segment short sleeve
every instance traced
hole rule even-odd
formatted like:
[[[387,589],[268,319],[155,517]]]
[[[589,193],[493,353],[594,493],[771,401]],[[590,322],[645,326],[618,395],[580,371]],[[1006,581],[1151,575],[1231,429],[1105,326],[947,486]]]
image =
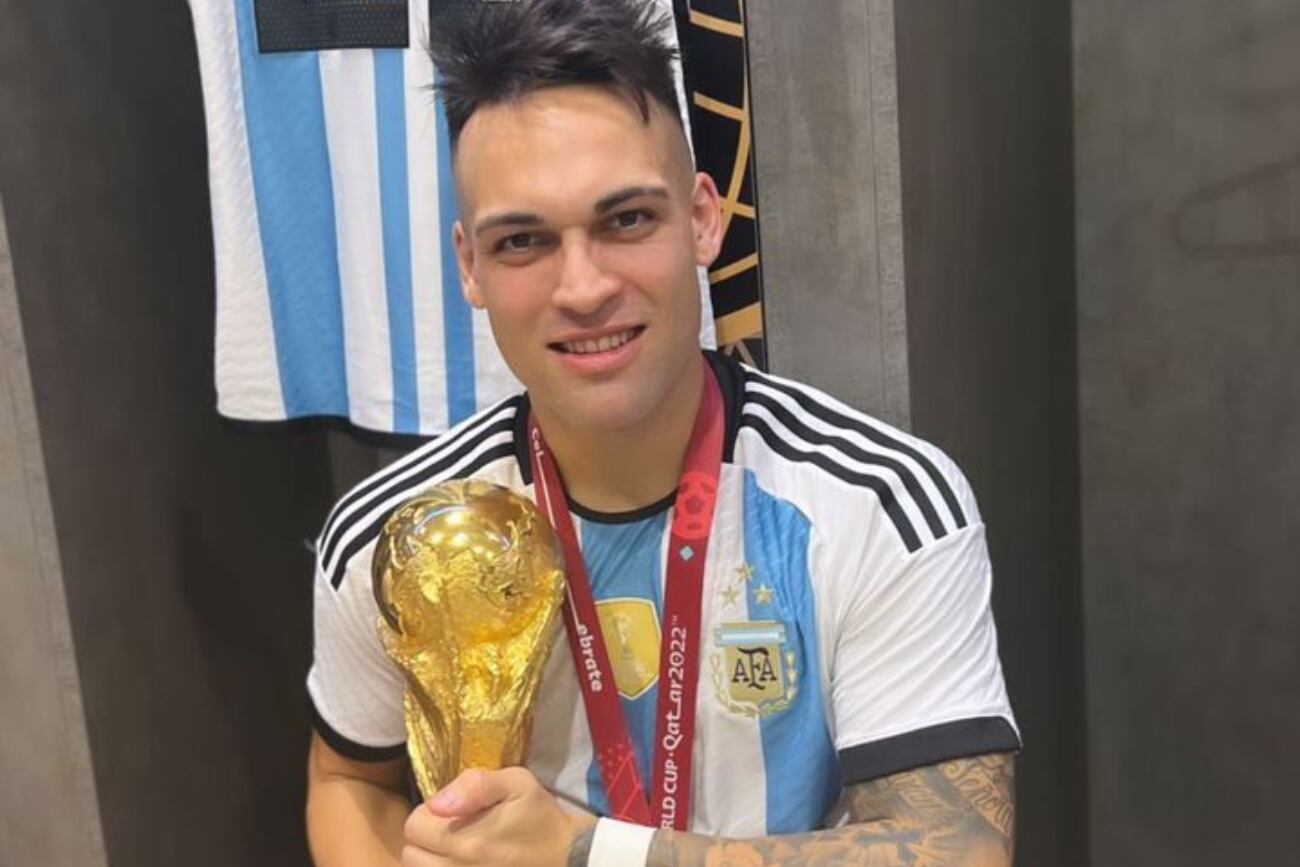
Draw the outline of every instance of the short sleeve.
[[[829,682],[835,737],[846,785],[960,757],[1020,749],[1020,739],[1003,680],[990,601],[992,576],[982,522],[975,520],[910,554],[870,554],[862,559],[854,593],[846,597],[834,646]]]
[[[315,727],[323,739],[340,754],[357,760],[374,761],[399,757],[405,753],[405,735],[402,706],[404,685],[401,674],[388,659],[378,637],[379,612],[371,589],[369,570],[371,545],[353,557],[336,588],[318,564],[316,569],[314,599],[314,652],[307,684],[313,706]]]

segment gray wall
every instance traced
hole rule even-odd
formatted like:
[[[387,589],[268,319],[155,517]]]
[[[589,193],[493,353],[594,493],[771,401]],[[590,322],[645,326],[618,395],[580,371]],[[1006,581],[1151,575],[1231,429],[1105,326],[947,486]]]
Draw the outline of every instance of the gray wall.
[[[884,418],[905,423],[952,454],[971,479],[985,516],[996,574],[994,603],[1006,676],[1027,745],[1020,764],[1020,863],[1060,867],[1087,864],[1087,817],[1078,518],[1078,466],[1072,215],[1070,8],[1065,1],[1011,0],[996,4],[926,0],[819,0],[807,3],[755,0],[748,5],[770,361],[774,370],[803,377]]]
[[[184,3],[33,3],[0,1],[0,176],[39,425],[108,857],[117,866],[305,863],[301,826],[308,713],[302,682],[310,650],[310,559],[302,540],[315,534],[330,499],[330,463],[323,434],[254,434],[218,421],[211,382],[213,282],[200,91],[190,22]],[[56,823],[67,813],[33,789],[34,813]]]
[[[0,203],[0,697],[0,796],[0,865],[72,864],[101,867],[106,863],[82,709],[80,684],[73,647],[40,441],[13,278],[3,207]]]
[[[819,0],[813,7],[777,0],[751,0],[746,6],[753,92],[754,148],[762,210],[762,259],[767,350],[773,370],[816,385],[897,425],[909,425],[908,362],[893,13],[893,0]]]
[[[1093,851],[1098,865],[1295,864],[1296,779],[1300,778],[1300,588],[1294,545],[1300,536],[1300,65],[1300,9],[1293,0],[1189,0],[1177,3],[1090,0],[1075,3],[1078,182],[1079,300],[1083,497]]]
[[[915,431],[947,449],[966,472],[982,505],[995,572],[994,600],[1006,677],[1026,745],[1018,769],[1020,862],[1067,867],[1088,863],[1078,497],[1078,454],[1073,265],[1070,10],[1065,0],[1003,0],[997,3],[906,0],[896,12],[911,403]]]

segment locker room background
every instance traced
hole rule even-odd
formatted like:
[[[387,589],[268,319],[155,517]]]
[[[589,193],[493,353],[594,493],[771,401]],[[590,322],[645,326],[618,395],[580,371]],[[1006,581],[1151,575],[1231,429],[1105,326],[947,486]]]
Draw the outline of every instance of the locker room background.
[[[818,384],[945,447],[970,475],[990,529],[1004,667],[1027,745],[1020,766],[1020,864],[1191,865],[1288,861],[1300,730],[1300,588],[1291,543],[1300,527],[1300,102],[1300,13],[1286,0],[1169,3],[892,0],[749,1],[747,9],[768,367]],[[301,824],[307,708],[302,682],[310,650],[310,556],[305,549],[339,488],[385,459],[393,446],[307,422],[268,431],[222,422],[212,407],[212,271],[201,103],[190,21],[183,3],[81,4],[0,2],[0,317],[5,385],[0,424],[0,864],[305,864]]]

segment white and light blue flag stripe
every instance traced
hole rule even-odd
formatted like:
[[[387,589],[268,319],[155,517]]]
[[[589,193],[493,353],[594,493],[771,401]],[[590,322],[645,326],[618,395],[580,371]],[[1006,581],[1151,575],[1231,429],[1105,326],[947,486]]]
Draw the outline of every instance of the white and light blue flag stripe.
[[[449,235],[456,216],[446,122],[432,95],[434,68],[423,47],[428,29],[428,3],[409,3],[411,48],[259,53],[253,0],[192,0],[206,103],[217,278],[216,380],[219,412],[234,419],[273,420],[314,415],[342,416],[365,428],[406,433],[438,433],[519,388],[495,347],[485,315],[464,303]],[[705,281],[701,342],[713,346],[713,328]]]

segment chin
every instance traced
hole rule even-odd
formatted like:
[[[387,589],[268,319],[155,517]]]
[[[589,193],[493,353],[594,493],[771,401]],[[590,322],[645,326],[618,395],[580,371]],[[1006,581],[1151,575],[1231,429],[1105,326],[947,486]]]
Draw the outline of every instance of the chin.
[[[565,413],[566,417],[575,423],[593,429],[611,431],[633,429],[638,425],[646,422],[653,413],[653,408],[646,406],[631,395],[621,394],[615,395],[592,396],[592,400],[576,400],[568,402]]]

